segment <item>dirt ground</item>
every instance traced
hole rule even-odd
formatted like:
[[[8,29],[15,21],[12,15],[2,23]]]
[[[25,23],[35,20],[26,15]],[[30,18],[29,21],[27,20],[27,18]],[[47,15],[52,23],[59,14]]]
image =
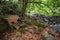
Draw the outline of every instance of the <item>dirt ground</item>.
[[[30,25],[29,25],[25,28],[26,30],[25,31],[21,33],[21,32],[17,30],[9,31],[5,33],[3,33],[1,39],[0,40],[43,40],[43,35],[44,33],[50,31],[48,30],[50,29],[46,28],[39,27],[33,24]],[[11,15],[8,21],[11,23],[12,22],[16,22],[16,18],[19,16],[14,15],[16,16],[12,15],[12,17]],[[55,35],[55,39],[58,40],[60,40],[60,37],[56,37]]]
[[[49,31],[48,30],[46,27],[43,31],[43,28],[39,29],[42,30],[37,33],[38,32],[34,32],[37,30],[37,26],[33,25],[32,25],[26,28],[27,30],[23,32],[22,33],[16,30],[11,31],[4,33],[4,35],[2,39],[0,40],[42,40],[43,39],[43,35],[42,35],[45,31]],[[56,40],[60,40],[60,37],[55,37]]]

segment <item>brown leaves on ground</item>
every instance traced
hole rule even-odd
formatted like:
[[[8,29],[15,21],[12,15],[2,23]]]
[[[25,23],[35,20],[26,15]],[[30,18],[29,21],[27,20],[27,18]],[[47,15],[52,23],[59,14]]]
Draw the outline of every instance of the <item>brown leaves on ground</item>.
[[[40,35],[34,34],[29,33],[31,32],[24,32],[26,33],[22,33],[22,35],[17,35],[13,33],[11,33],[7,35],[6,34],[4,39],[3,37],[3,40],[15,40],[13,39],[18,40],[41,40],[40,36],[42,35],[38,34]]]
[[[36,29],[38,29],[38,27],[34,25],[31,25],[26,28],[27,30],[23,32],[22,33],[16,30],[10,31],[3,34],[5,34],[1,40],[42,40],[43,39],[43,35],[42,35],[46,30],[48,33],[49,29],[48,28],[44,28],[44,31],[43,28],[40,29],[41,31],[38,30]],[[60,37],[55,37],[56,40],[60,40]],[[37,30],[38,31],[38,33],[35,32]]]
[[[41,33],[36,34],[36,32],[35,34],[33,29],[37,29],[38,28],[34,25],[30,25],[32,26],[27,27],[27,30],[21,33],[20,32],[16,30],[12,31],[10,31],[6,33],[5,34],[2,39],[3,40],[42,40],[42,36]]]

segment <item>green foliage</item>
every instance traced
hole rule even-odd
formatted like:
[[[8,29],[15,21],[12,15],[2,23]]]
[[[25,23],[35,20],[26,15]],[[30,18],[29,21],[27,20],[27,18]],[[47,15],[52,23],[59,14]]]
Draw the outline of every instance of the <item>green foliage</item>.
[[[44,27],[45,26],[43,21],[41,20],[33,19],[27,18],[29,19],[25,19],[27,20],[26,24],[29,25],[33,24],[39,27]]]
[[[45,26],[43,22],[40,21],[42,20],[34,20],[33,23],[34,24],[39,27],[44,27]]]
[[[20,7],[21,7],[19,2],[13,1],[15,0],[11,1],[13,0],[5,1],[7,0],[3,1],[1,0],[0,3],[1,1],[0,6],[0,18],[2,16],[6,17],[5,16],[11,15],[10,11],[16,12],[17,14],[20,13]],[[16,2],[16,3],[15,4],[15,2]]]
[[[55,15],[59,16],[60,14],[59,15],[60,11],[59,12],[60,8],[60,0],[28,0],[28,3],[26,9],[27,13],[29,11],[33,13],[41,14],[45,15],[43,14],[50,16]],[[22,8],[23,3],[22,5],[23,1],[21,0],[14,0],[4,1],[0,0],[0,9],[2,10],[3,9],[2,13],[1,11],[0,13],[1,15],[5,15],[9,14],[10,9],[11,10],[18,13],[21,12]],[[24,10],[24,9],[23,8],[23,10]]]
[[[55,15],[59,16],[60,14],[59,15],[60,11],[59,12],[60,8],[60,0],[28,0],[28,4],[26,8],[27,13],[29,11],[33,13],[42,14],[43,14],[50,16]],[[1,9],[0,13],[1,15],[5,15],[9,14],[10,9],[11,10],[15,12],[20,13],[22,9],[22,7],[23,3],[22,5],[23,1],[21,0],[10,0],[8,1],[4,0],[6,1],[0,0],[0,11]],[[23,8],[23,10],[24,10],[24,9]]]
[[[24,25],[20,26],[19,30],[21,33],[27,30],[25,29],[27,26],[26,22]]]
[[[28,3],[26,9],[26,13],[30,11],[31,13],[40,14],[51,16],[56,15],[56,16],[60,16],[60,0],[28,0]],[[10,1],[3,0],[5,1],[1,0],[0,1],[0,17],[4,17],[3,16],[5,17],[10,15],[10,11],[17,12],[15,13],[20,14],[20,12],[24,13],[22,12],[25,11],[23,7],[24,5],[25,4],[22,4],[26,2],[23,0],[8,0]],[[34,20],[28,19],[26,23],[20,30],[22,31],[26,30],[23,28],[26,27],[26,24],[31,24],[32,23],[38,26],[39,27],[43,27],[44,25],[41,21],[37,20]],[[25,2],[23,2],[23,1],[24,1]],[[22,11],[21,12],[21,10],[22,10]]]
[[[60,13],[59,9],[60,11],[60,7],[59,3],[60,5],[60,0],[28,0],[28,3],[26,11],[27,9],[27,13],[29,11],[33,13],[41,14],[51,16],[55,15],[60,16],[59,12]]]

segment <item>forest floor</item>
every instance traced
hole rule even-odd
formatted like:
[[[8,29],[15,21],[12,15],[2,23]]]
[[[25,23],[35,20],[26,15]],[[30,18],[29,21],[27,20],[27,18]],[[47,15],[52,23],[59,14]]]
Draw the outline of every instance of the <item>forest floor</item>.
[[[42,28],[41,28],[38,30],[37,26],[33,25],[31,25],[26,28],[27,30],[23,32],[22,33],[16,30],[11,31],[4,33],[2,40],[43,40],[43,33],[44,33],[49,29],[45,28],[46,29]],[[55,37],[56,40],[60,40],[60,37]]]
[[[49,30],[49,28],[48,27],[42,28],[44,27],[39,27],[32,23],[32,24],[26,26],[28,27],[19,27],[21,28],[20,31],[16,29],[14,30],[3,33],[2,38],[0,40],[43,40],[44,38],[43,39],[43,34],[46,33],[47,34]],[[60,40],[60,37],[55,36],[53,37],[57,40]],[[13,19],[14,17],[13,16],[12,20],[15,21],[17,20]],[[11,22],[10,19],[9,21]],[[37,23],[36,22],[36,24],[37,24]],[[16,26],[16,25],[15,24],[15,26]],[[22,29],[22,30],[21,31],[21,29]],[[23,31],[23,32],[22,33],[22,31]],[[58,34],[57,33],[57,35],[58,35]],[[51,39],[51,38],[50,37],[50,39]]]

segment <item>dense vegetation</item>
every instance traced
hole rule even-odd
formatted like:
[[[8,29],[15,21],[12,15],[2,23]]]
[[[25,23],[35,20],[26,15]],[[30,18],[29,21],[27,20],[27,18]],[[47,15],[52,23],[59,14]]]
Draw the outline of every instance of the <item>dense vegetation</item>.
[[[38,15],[42,15],[45,16],[45,17],[48,16],[48,17],[55,17],[55,16],[60,16],[60,0],[0,0],[0,33],[1,31],[5,31],[6,29],[9,31],[8,29],[11,29],[10,31],[11,31],[13,28],[14,30],[18,30],[17,33],[18,34],[18,31],[22,33],[22,32],[26,32],[27,30],[30,31],[30,29],[29,28],[32,27],[32,29],[33,29],[34,33],[38,33],[36,35],[38,34],[41,35],[39,34],[41,32],[39,31],[40,30],[40,27],[46,28],[45,27],[47,27],[45,24],[47,24],[42,21],[42,20],[39,19],[36,19],[34,18],[35,16],[33,18],[30,18],[29,16],[27,16],[28,13],[31,13],[31,14],[38,14]],[[13,22],[11,24],[9,22],[11,22],[10,19],[9,19],[12,14],[14,16],[18,15],[19,17],[20,18],[15,24]],[[13,18],[11,16],[12,20],[13,20],[14,17]],[[34,29],[36,25],[36,29]],[[60,20],[60,19],[59,19],[60,17],[57,20]],[[13,32],[10,32],[10,33],[13,33]],[[9,35],[11,34],[8,33]],[[14,31],[16,33],[16,31]],[[14,18],[17,19],[17,18]],[[5,40],[5,39],[2,39]],[[42,17],[44,19],[44,18]],[[20,20],[20,19],[22,19]],[[47,20],[49,20],[47,19]],[[21,26],[21,25],[23,25]],[[7,28],[9,28],[7,29]],[[36,32],[35,31],[36,30]],[[29,32],[28,33],[29,34]],[[24,35],[24,33],[23,34]],[[13,14],[14,14],[14,15]],[[41,16],[40,16],[41,17]],[[50,22],[50,21],[49,21]],[[59,21],[60,22],[60,21]],[[6,27],[5,26],[6,26]],[[18,29],[17,29],[18,28]],[[31,34],[31,33],[30,34]],[[35,34],[34,34],[35,35]],[[35,39],[34,40],[35,40]]]
[[[0,14],[3,14],[1,15],[5,14],[5,15],[10,14],[6,11],[14,10],[12,11],[17,12],[17,14],[23,13],[21,14],[26,13],[21,11],[25,11],[25,9],[27,13],[28,12],[30,11],[32,13],[42,14],[45,15],[43,14],[50,16],[55,15],[59,16],[60,14],[60,10],[59,12],[60,8],[60,4],[59,6],[60,2],[60,0],[49,0],[51,1],[47,0],[16,0],[18,1],[14,0],[4,0],[6,1],[0,0],[0,10],[1,8]],[[4,10],[5,10],[5,11],[4,12]],[[7,13],[8,14],[6,14],[6,13]]]

